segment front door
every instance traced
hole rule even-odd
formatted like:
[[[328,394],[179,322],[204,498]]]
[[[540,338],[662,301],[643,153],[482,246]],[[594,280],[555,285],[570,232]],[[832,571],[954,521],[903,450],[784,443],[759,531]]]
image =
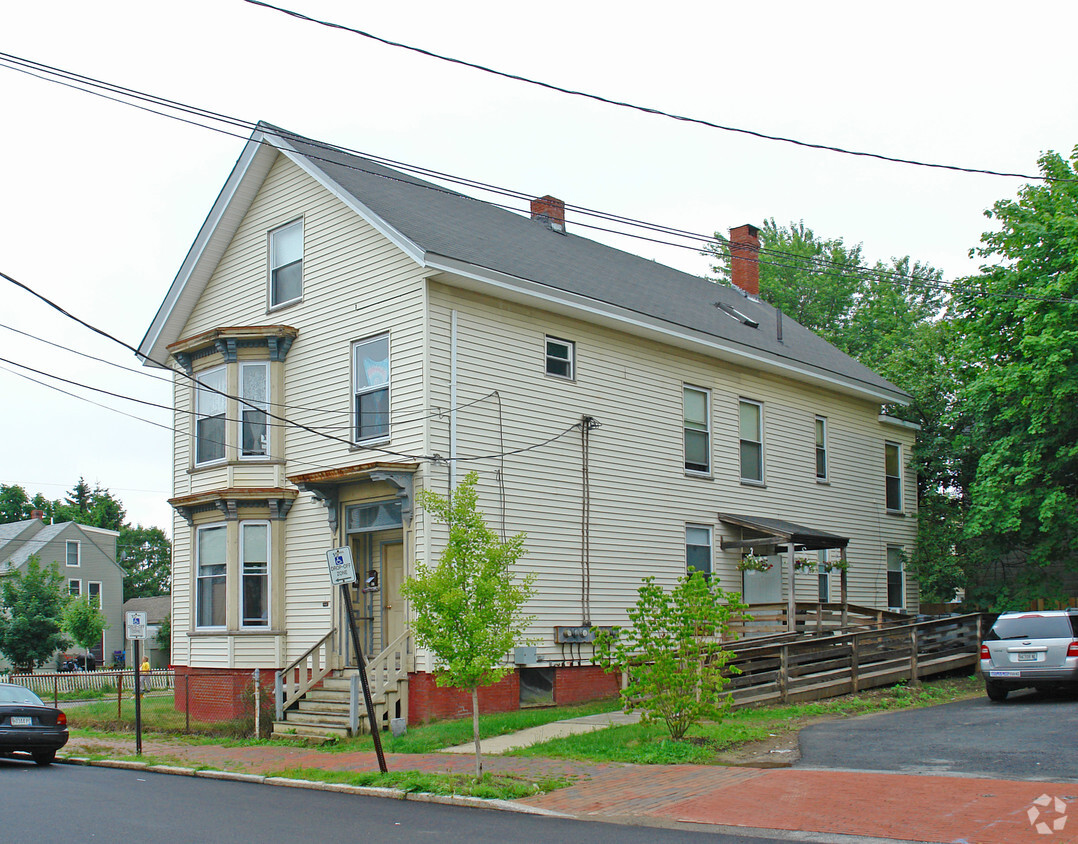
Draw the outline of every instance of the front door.
[[[403,599],[400,592],[404,577],[403,542],[388,542],[382,544],[382,586],[381,593],[382,603],[383,647],[387,646],[403,633],[406,625]]]

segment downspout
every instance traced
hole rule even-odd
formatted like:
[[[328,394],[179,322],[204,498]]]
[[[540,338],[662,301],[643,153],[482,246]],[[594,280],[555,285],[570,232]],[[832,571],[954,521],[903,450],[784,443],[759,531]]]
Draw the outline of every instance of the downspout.
[[[456,485],[456,469],[455,464],[457,433],[457,368],[458,312],[454,308],[451,312],[450,363],[450,406],[448,479],[450,494]]]

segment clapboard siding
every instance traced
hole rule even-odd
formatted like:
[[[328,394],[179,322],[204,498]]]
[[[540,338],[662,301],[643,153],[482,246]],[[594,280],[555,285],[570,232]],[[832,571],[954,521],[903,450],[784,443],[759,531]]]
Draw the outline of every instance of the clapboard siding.
[[[516,450],[544,442],[589,414],[603,425],[590,436],[590,496],[591,618],[594,623],[621,623],[643,575],[653,574],[667,586],[685,571],[684,524],[710,525],[713,529],[715,570],[726,588],[741,590],[737,553],[718,551],[718,511],[783,518],[850,537],[850,598],[855,602],[882,606],[886,600],[886,546],[894,543],[912,551],[916,520],[884,513],[883,441],[913,442],[909,431],[878,422],[879,406],[534,309],[485,299],[442,284],[432,284],[429,345],[431,405],[449,407],[450,312],[457,314],[457,456],[465,458]],[[507,531],[527,531],[529,552],[520,567],[537,574],[533,635],[549,643],[550,626],[581,621],[581,434],[576,430],[543,446],[504,458]],[[682,388],[685,383],[711,390],[712,477],[687,476],[683,469]],[[765,486],[739,482],[738,399],[758,400],[764,407]],[[576,377],[573,382],[545,375],[545,335],[576,342]],[[493,474],[501,460],[459,460],[459,471],[480,470],[483,506],[492,525],[500,525],[501,506]],[[828,417],[831,484],[815,481],[815,416]],[[431,420],[431,450],[444,454],[449,452],[448,420]],[[796,577],[797,595],[816,597],[816,577],[805,574]],[[915,494],[913,471],[907,469],[904,490],[908,514]],[[496,400],[482,398],[494,389],[499,392],[503,411],[500,433]],[[434,528],[434,547],[442,534]]]

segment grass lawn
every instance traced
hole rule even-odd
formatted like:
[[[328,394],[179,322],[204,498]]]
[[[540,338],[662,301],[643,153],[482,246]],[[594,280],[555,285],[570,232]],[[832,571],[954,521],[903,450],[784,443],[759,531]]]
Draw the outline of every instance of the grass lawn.
[[[118,706],[114,690],[112,695],[95,702],[72,706],[64,710],[68,717],[69,728],[77,735],[81,731],[92,731],[95,735],[117,734],[132,734],[135,730],[135,701],[128,692],[124,694]],[[184,713],[175,710],[173,693],[154,692],[141,698],[142,727],[144,732],[184,733],[188,728]],[[192,720],[189,725],[189,732],[215,738],[244,736],[253,732],[253,722],[233,721],[209,723]]]
[[[979,678],[966,676],[925,682],[919,690],[901,685],[804,704],[772,705],[734,710],[719,723],[707,723],[696,726],[680,741],[671,740],[664,724],[625,725],[559,739],[511,751],[506,755],[557,758],[595,762],[624,762],[644,764],[735,764],[740,760],[729,752],[747,744],[767,741],[791,734],[813,721],[940,704],[983,694],[983,686]]]

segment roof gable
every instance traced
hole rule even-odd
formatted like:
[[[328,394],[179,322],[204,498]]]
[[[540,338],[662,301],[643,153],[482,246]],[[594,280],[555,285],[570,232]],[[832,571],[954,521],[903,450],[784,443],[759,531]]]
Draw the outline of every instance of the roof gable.
[[[166,343],[175,341],[279,150],[421,265],[517,294],[537,296],[591,320],[599,318],[632,331],[643,330],[736,362],[826,384],[848,393],[883,402],[907,402],[906,393],[766,303],[746,296],[739,291],[570,233],[555,232],[542,223],[357,156],[261,122],[238,161],[139,350],[163,363]],[[731,314],[731,309],[745,315],[747,322]]]

